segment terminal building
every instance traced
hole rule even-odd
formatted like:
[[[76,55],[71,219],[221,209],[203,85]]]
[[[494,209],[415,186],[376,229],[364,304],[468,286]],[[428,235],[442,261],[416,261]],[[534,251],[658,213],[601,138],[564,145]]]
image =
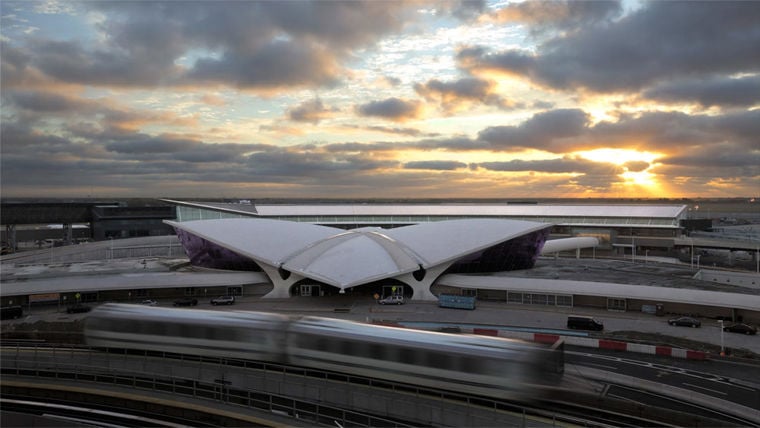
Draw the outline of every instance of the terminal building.
[[[177,206],[176,218],[178,222],[228,218],[261,218],[302,222],[348,229],[367,227],[390,228],[444,220],[489,218],[539,222],[551,224],[550,239],[573,237],[590,237],[598,239],[598,245],[585,251],[600,251],[617,255],[633,255],[634,249],[642,255],[648,250],[664,255],[673,255],[675,240],[684,233],[684,224],[687,219],[687,205],[627,204],[613,205],[588,204],[488,203],[426,204],[336,204],[332,203],[290,204],[259,204],[245,200],[235,203],[194,202],[170,200],[163,201]]]
[[[661,285],[661,278],[626,282],[629,275],[609,279],[583,277],[579,272],[559,272],[554,278],[525,279],[539,256],[559,253],[592,258],[608,256],[618,260],[641,261],[642,257],[671,256],[685,250],[694,254],[694,243],[683,236],[687,210],[685,205],[609,205],[501,203],[421,204],[262,204],[245,201],[222,203],[161,200],[175,212],[164,224],[174,229],[192,265],[211,271],[166,275],[112,276],[106,282],[90,275],[66,281],[19,277],[17,285],[11,268],[4,266],[2,299],[30,304],[53,285],[58,299],[81,295],[94,302],[139,298],[205,297],[219,293],[282,298],[292,296],[320,296],[328,294],[400,294],[417,301],[434,301],[440,293],[458,293],[511,304],[586,307],[620,311],[654,311],[698,314],[706,316],[760,322],[760,282],[754,273],[731,277],[732,284],[719,287],[698,279],[699,268],[680,267],[689,275],[679,277],[679,285]],[[228,275],[215,286],[212,272],[239,272],[235,277]],[[113,260],[115,250],[112,241],[104,253]],[[157,237],[158,246],[166,244],[168,239]]]

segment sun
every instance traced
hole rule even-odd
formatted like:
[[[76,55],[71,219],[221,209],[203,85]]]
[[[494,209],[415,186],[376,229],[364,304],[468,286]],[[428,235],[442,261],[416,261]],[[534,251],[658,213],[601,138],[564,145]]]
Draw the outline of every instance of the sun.
[[[619,174],[626,186],[634,186],[647,193],[657,194],[660,189],[660,184],[658,180],[657,175],[651,172],[652,167],[656,165],[656,160],[662,156],[662,154],[653,152],[641,151],[630,149],[621,149],[604,148],[574,153],[578,156],[595,162],[605,163],[609,163],[623,167],[625,171]]]

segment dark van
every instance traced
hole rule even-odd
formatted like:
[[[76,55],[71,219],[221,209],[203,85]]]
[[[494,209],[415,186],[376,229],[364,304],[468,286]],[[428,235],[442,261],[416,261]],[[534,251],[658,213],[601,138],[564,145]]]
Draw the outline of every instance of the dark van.
[[[23,310],[21,306],[7,306],[0,309],[1,316],[0,317],[2,320],[11,319],[15,319],[23,317]]]
[[[590,330],[601,331],[604,327],[602,322],[596,320],[592,317],[586,316],[569,316],[567,322],[567,327],[570,329],[577,329]]]

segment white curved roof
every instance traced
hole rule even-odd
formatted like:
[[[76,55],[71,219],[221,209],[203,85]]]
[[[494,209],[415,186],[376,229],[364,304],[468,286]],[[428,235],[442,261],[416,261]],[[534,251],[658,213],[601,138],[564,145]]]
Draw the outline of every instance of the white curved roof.
[[[284,269],[341,288],[346,288],[380,279],[387,278],[446,263],[531,232],[550,228],[551,224],[534,222],[492,219],[468,219],[433,222],[390,229],[364,228],[349,230],[296,222],[262,219],[221,219],[166,223],[259,262]]]

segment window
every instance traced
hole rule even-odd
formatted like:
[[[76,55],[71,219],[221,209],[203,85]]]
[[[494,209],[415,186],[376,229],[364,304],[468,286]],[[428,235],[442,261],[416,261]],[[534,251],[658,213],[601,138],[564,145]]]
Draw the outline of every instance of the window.
[[[608,310],[617,311],[625,311],[626,309],[626,299],[608,298],[607,301],[607,306]]]
[[[573,296],[571,295],[557,295],[556,298],[556,304],[557,306],[561,306],[572,307],[573,305]]]
[[[522,293],[520,293],[508,292],[508,296],[507,299],[509,303],[522,303]]]

